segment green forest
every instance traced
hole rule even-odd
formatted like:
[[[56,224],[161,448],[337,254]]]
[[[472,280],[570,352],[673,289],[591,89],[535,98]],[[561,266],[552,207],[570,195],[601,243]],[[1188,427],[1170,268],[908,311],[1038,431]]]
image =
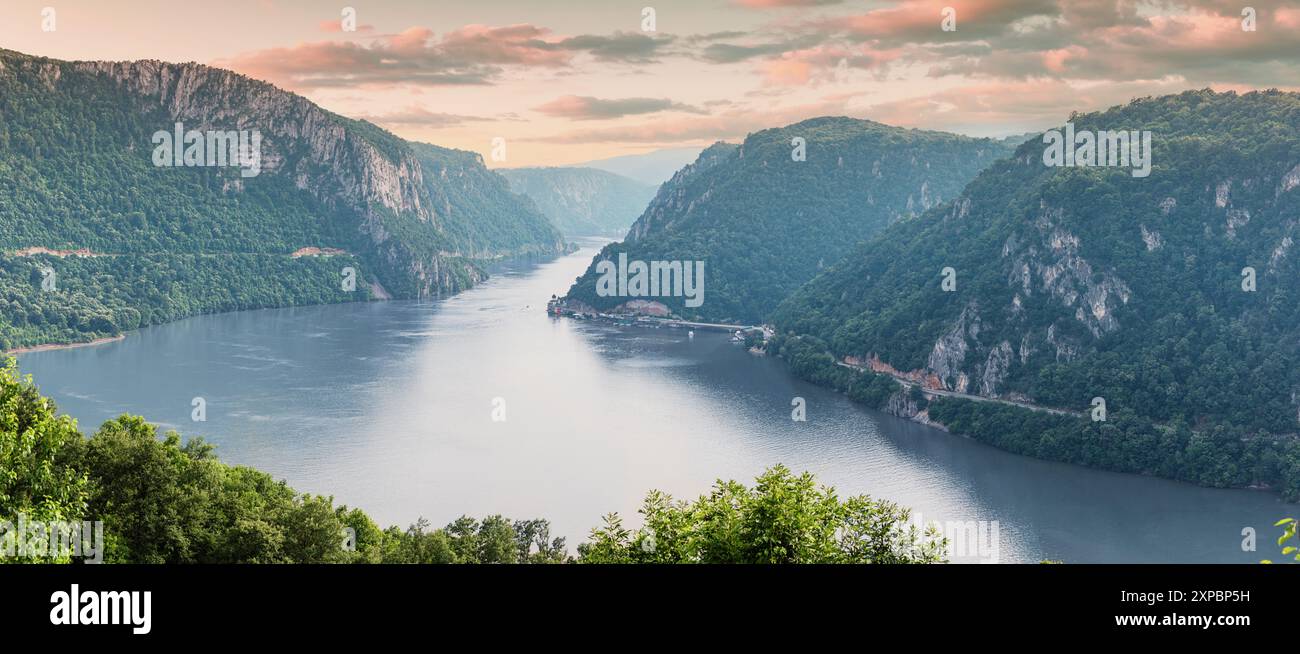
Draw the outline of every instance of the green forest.
[[[648,492],[641,513],[645,525],[635,530],[624,529],[621,516],[609,513],[574,554],[567,550],[565,539],[552,537],[546,519],[512,520],[496,514],[479,520],[465,515],[437,529],[421,518],[407,527],[380,527],[360,509],[335,504],[331,497],[299,493],[262,471],[221,463],[211,445],[196,437],[185,440],[174,431],[161,436],[143,417],[124,415],[106,422],[88,438],[19,372],[12,357],[0,366],[0,520],[38,522],[93,520],[103,522],[105,563],[537,563],[944,563],[947,543],[932,530],[913,526],[909,509],[861,495],[842,499],[807,473],[796,475],[780,464],[759,475],[753,487],[720,479],[709,493],[693,501],[678,501],[658,491]],[[0,563],[69,563],[71,555],[3,557],[16,535],[0,533]]]
[[[482,264],[506,256],[558,253],[565,247],[561,235],[528,199],[511,192],[507,180],[485,168],[478,154],[405,141],[373,125],[329,113],[297,96],[230,72],[192,64],[128,63],[106,68],[0,51],[0,308],[0,350],[46,343],[81,342],[200,313],[370,299],[372,281],[396,298],[411,298],[460,292],[486,277]],[[259,116],[250,126],[264,133],[263,153],[268,162],[259,176],[244,178],[235,168],[154,166],[152,134],[186,121],[194,127],[214,126],[206,115],[174,115],[156,94],[182,93],[167,84],[146,93],[131,82],[152,75],[189,79],[187,105],[222,115]],[[401,168],[411,171],[400,212],[372,197],[365,197],[364,180]],[[88,252],[96,257],[20,256],[29,248]],[[302,247],[346,252],[330,257],[290,257]],[[328,158],[312,148],[322,138],[340,138]],[[285,127],[319,117],[316,135]],[[343,291],[342,269],[355,272],[355,291]],[[285,115],[260,116],[253,104],[277,106]],[[55,271],[56,292],[41,285],[47,267]]]
[[[705,261],[705,300],[699,308],[686,307],[681,297],[647,298],[661,301],[682,317],[717,322],[759,324],[789,294],[892,222],[917,214],[938,201],[955,196],[979,171],[1012,150],[1008,142],[894,127],[844,117],[825,117],[752,133],[740,145],[719,143],[704,151],[696,162],[665,183],[624,242],[607,245],[595,259],[614,259],[623,252],[633,261]],[[568,297],[605,311],[632,298],[597,296],[595,261],[568,292]],[[795,160],[793,140],[804,139],[804,160]]]
[[[797,371],[845,357],[875,357],[901,371],[931,370],[949,390],[967,382],[966,392],[1025,398],[1043,406],[1084,411],[1093,397],[1104,397],[1111,414],[1105,422],[1064,421],[1013,408],[943,399],[930,408],[930,416],[954,430],[1016,452],[1051,459],[1223,486],[1268,485],[1294,500],[1300,495],[1297,407],[1300,308],[1295,286],[1300,260],[1290,249],[1300,215],[1300,194],[1291,180],[1300,157],[1300,95],[1273,91],[1241,95],[1203,91],[1137,101],[1108,111],[1071,117],[1077,129],[1151,130],[1155,164],[1150,178],[1133,178],[1125,168],[1048,168],[1041,163],[1042,141],[1034,138],[978,176],[957,198],[912,220],[896,223],[791,296],[773,315],[779,332],[815,338],[820,345],[787,352]],[[947,293],[941,285],[944,267],[956,271],[956,290]],[[1248,291],[1242,272],[1253,268],[1256,286]]]

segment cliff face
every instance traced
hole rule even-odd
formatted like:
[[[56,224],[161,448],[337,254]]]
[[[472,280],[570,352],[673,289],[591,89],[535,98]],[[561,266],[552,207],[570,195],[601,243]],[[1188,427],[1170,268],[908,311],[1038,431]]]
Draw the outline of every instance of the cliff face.
[[[17,79],[39,79],[51,94],[71,96],[112,93],[139,109],[141,129],[170,131],[173,123],[183,123],[185,130],[256,130],[262,137],[260,173],[254,178],[230,177],[222,182],[222,194],[243,194],[253,185],[285,185],[307,195],[324,214],[322,231],[340,235],[346,247],[368,261],[373,272],[397,297],[429,297],[462,290],[485,276],[475,261],[528,253],[555,254],[563,250],[563,238],[533,206],[509,191],[503,180],[486,169],[479,155],[407,142],[373,125],[333,114],[304,98],[232,72],[192,63],[174,64],[155,61],[117,62],[65,62],[0,51],[0,66]],[[127,143],[128,148],[147,154],[150,143]]]
[[[981,173],[956,198],[912,220],[900,222],[857,249],[838,266],[797,291],[775,314],[778,329],[820,337],[837,357],[876,361],[938,388],[991,397],[1027,398],[1049,406],[1078,409],[1103,396],[1108,406],[1149,420],[1289,433],[1296,432],[1300,309],[1292,281],[1300,268],[1293,249],[1300,217],[1300,94],[1272,92],[1237,95],[1204,91],[1142,100],[1104,112],[1073,117],[1077,130],[1148,130],[1153,136],[1151,176],[1136,177],[1123,167],[1056,167],[1043,165],[1044,139],[1028,139],[1014,154]],[[954,285],[943,286],[950,269]]]

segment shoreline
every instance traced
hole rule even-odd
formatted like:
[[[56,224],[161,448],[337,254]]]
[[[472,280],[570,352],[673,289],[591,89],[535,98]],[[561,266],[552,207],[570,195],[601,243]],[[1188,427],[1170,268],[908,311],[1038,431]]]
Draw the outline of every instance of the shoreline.
[[[105,337],[83,342],[59,343],[44,344],[17,348],[0,352],[0,355],[9,356],[15,356],[28,353],[54,350],[69,349],[84,347],[89,347],[124,340],[126,337],[125,333],[117,336]]]

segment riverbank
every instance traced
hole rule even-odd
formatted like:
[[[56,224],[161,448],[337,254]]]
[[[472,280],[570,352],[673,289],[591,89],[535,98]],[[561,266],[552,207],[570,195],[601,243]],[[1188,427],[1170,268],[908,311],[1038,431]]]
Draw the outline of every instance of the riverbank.
[[[866,408],[833,391],[793,378],[783,361],[751,355],[722,331],[620,328],[585,320],[557,320],[542,314],[539,300],[564,289],[587,268],[596,249],[552,262],[508,267],[488,282],[451,300],[356,303],[210,314],[128,333],[126,341],[99,350],[51,352],[22,357],[22,367],[63,412],[90,426],[130,413],[214,444],[222,461],[265,471],[293,488],[364,508],[377,524],[409,525],[423,516],[434,526],[468,515],[543,515],[551,520],[551,535],[584,542],[603,514],[616,510],[635,522],[647,487],[688,500],[709,492],[717,478],[749,480],[775,462],[812,473],[843,496],[866,494],[908,506],[924,521],[1000,521],[1001,561],[1033,563],[1045,559],[1092,563],[1147,562],[1258,563],[1260,554],[1242,551],[1240,532],[1247,525],[1264,535],[1291,509],[1271,493],[1221,490],[1028,458]],[[206,422],[193,422],[194,397],[206,399]],[[830,365],[847,379],[856,372]]]
[[[929,388],[911,379],[838,360],[819,341],[795,336],[782,336],[769,343],[769,350],[785,361],[793,374],[807,381],[835,390],[870,408],[970,438],[1015,454],[1113,472],[1158,477],[1205,487],[1246,489],[1266,487],[1291,503],[1300,500],[1300,473],[1294,472],[1295,462],[1300,462],[1300,439],[1279,435],[1251,438],[1230,427],[1221,431],[1155,423],[1130,408],[1108,412],[1080,412],[997,398],[985,398]],[[1224,460],[1234,462],[1234,466],[1223,466]]]
[[[90,347],[123,340],[127,337],[124,333],[116,336],[94,339],[90,341],[62,343],[50,343],[11,349],[0,352],[0,354],[7,356],[14,356],[34,352]]]

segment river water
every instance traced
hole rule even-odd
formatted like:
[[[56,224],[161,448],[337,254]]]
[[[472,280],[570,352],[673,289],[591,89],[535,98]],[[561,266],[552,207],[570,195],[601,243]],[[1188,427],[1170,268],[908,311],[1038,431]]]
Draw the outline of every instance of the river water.
[[[124,340],[93,347],[35,352],[20,355],[20,367],[87,431],[120,412],[140,414],[163,427],[210,439],[223,460],[266,470],[301,491],[333,495],[338,502],[361,507],[382,525],[407,525],[422,516],[439,526],[463,514],[548,518],[573,549],[606,512],[619,511],[635,526],[640,500],[651,487],[690,499],[705,492],[717,477],[746,481],[774,463],[812,472],[843,495],[866,493],[912,507],[924,521],[949,527],[972,520],[990,536],[996,522],[997,547],[976,551],[973,542],[957,561],[1178,562],[1253,562],[1276,557],[1274,521],[1295,511],[1274,495],[1256,491],[1207,489],[1181,483],[1034,460],[856,406],[838,394],[795,380],[774,359],[752,356],[722,334],[610,326],[548,317],[543,306],[552,293],[563,293],[597,250],[587,247],[572,255],[542,264],[514,264],[471,291],[435,303],[383,302],[255,311],[199,317],[132,333]],[[1256,529],[1259,552],[1242,551],[1245,528]],[[795,396],[806,401],[807,422],[790,419]],[[203,398],[207,420],[194,421],[194,398]]]

